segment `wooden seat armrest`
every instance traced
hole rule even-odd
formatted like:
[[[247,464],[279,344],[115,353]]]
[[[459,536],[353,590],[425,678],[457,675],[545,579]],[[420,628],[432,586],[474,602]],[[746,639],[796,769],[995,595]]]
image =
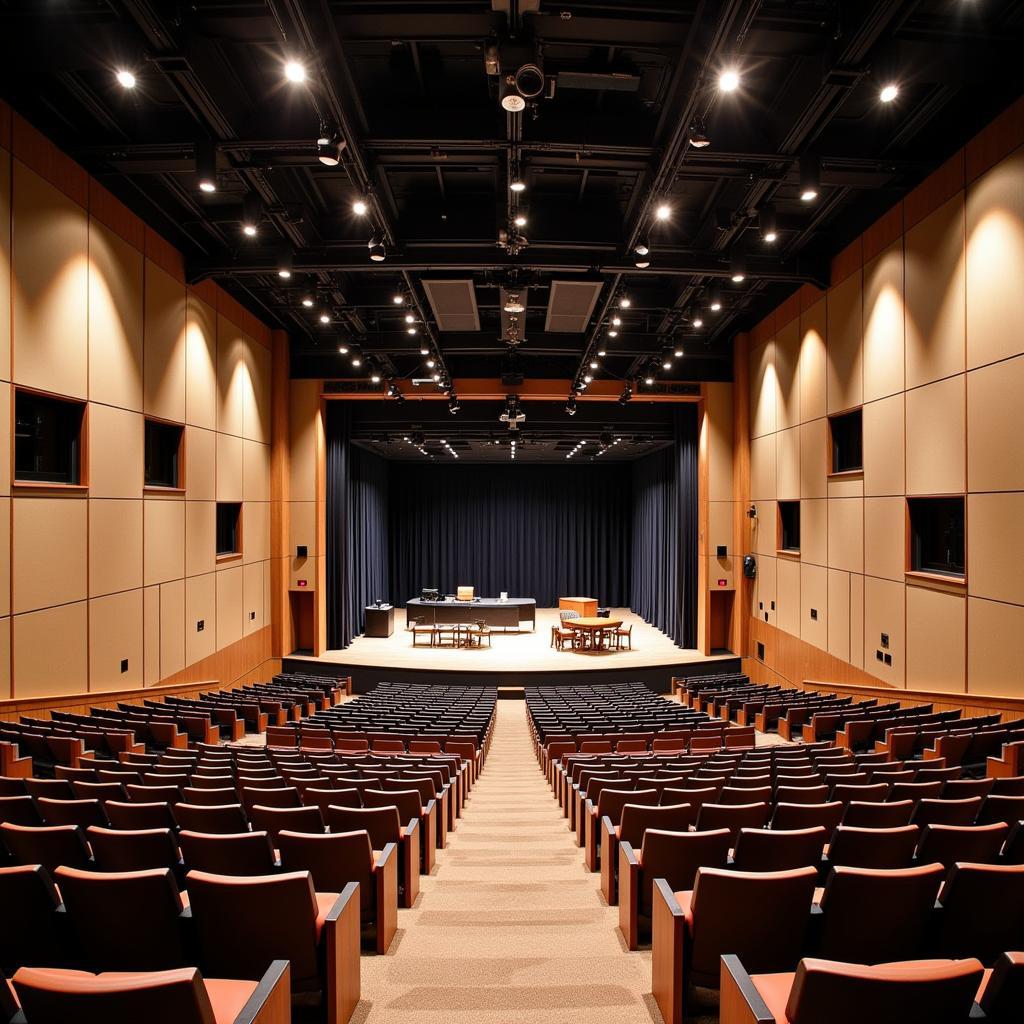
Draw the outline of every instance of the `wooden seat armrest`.
[[[322,939],[326,956],[326,989],[325,996],[327,1024],[348,1024],[360,998],[360,907],[359,882],[350,882],[345,887],[324,920]]]
[[[665,1024],[682,1024],[685,987],[684,976],[685,924],[684,914],[667,881],[661,877],[653,880],[652,937],[652,993],[661,1012]]]
[[[630,843],[622,840],[618,846],[618,876],[619,926],[629,950],[633,951],[637,949],[639,944],[639,897],[640,863]]]
[[[726,954],[721,957],[720,991],[720,1024],[776,1024],[775,1018],[736,955]]]
[[[375,866],[377,919],[376,950],[378,954],[386,954],[397,930],[398,920],[398,861],[397,844],[387,842]]]
[[[232,1024],[288,1024],[291,1019],[290,962],[286,960],[274,960],[259,981],[255,990],[240,1011]]]

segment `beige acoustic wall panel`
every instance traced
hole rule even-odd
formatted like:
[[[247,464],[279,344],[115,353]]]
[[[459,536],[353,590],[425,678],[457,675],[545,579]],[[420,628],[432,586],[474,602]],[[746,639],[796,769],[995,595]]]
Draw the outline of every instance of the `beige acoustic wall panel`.
[[[85,210],[16,159],[13,171],[12,250],[12,329],[14,380],[24,386],[84,399],[88,392],[88,225]]]
[[[216,573],[217,644],[220,649],[240,640],[243,634],[243,583],[244,567],[239,564],[231,568]]]
[[[962,594],[953,594],[917,586],[906,586],[907,671],[906,684],[908,688],[960,693],[965,692],[966,652],[966,597]]]
[[[828,503],[828,563],[829,567],[857,573],[863,572],[864,562],[863,537],[863,498],[829,498]]]
[[[967,373],[967,458],[968,490],[976,491],[1024,490],[1024,444],[1021,437],[1020,405],[1024,390],[1024,355]]]
[[[810,565],[801,565],[801,591],[800,638],[824,651],[828,649],[828,626],[830,615],[828,599],[828,571],[825,567]]]
[[[217,315],[211,307],[189,293],[186,306],[186,422],[193,426],[211,430],[216,430],[218,393],[217,388]]]
[[[190,500],[216,501],[217,492],[216,486],[217,474],[217,436],[214,431],[188,425],[185,432],[185,461],[186,497]]]
[[[245,502],[243,506],[243,562],[248,563],[260,562],[270,557],[270,504],[266,502]]]
[[[205,575],[190,578],[185,581],[185,655],[186,665],[190,665],[212,654],[218,649],[217,640],[217,597],[216,572]]]
[[[827,649],[830,654],[844,661],[850,661],[850,629],[851,597],[850,574],[843,571],[830,569],[827,572],[827,604],[829,612],[827,630]]]
[[[801,492],[801,464],[800,443],[801,427],[798,425],[789,429],[779,431],[776,435],[776,459],[777,463],[776,484],[777,498],[782,499],[799,499]]]
[[[967,577],[969,593],[974,596],[1024,605],[1024,531],[1020,528],[1024,520],[1024,493],[969,494],[967,508]]]
[[[12,657],[15,698],[30,698],[72,693],[85,693],[88,689],[88,651],[87,602],[82,601],[15,616],[12,629]]]
[[[905,687],[905,590],[905,584],[864,576],[863,633],[864,660],[862,668],[892,686]],[[892,664],[885,664],[884,660],[878,660],[877,654],[880,650],[891,655]],[[889,643],[888,648],[882,648],[882,634],[887,634]]]
[[[750,447],[750,498],[755,502],[775,498],[777,485],[777,434],[771,433],[751,439]]]
[[[777,501],[761,501],[756,504],[758,514],[753,536],[755,551],[761,555],[775,557],[777,550]]]
[[[828,420],[818,419],[803,424],[800,429],[801,487],[801,498],[825,498],[827,493]]]
[[[139,589],[96,599],[89,602],[89,638],[90,692],[139,688],[143,686],[143,591]]]
[[[903,243],[901,238],[864,266],[863,300],[864,360],[863,373],[865,402],[902,392],[904,388],[904,318],[903,269]]]
[[[11,696],[11,628],[12,620],[8,617],[0,618],[0,699],[6,699]]]
[[[246,358],[247,339],[243,332],[224,316],[219,314],[217,333],[217,390],[218,394],[217,431],[242,437],[243,431],[246,392],[252,388]]]
[[[800,327],[801,332],[799,366],[800,400],[800,414],[802,423],[823,417],[827,414],[827,354],[826,350],[827,318],[826,299],[823,297],[800,315]]]
[[[757,573],[753,594],[753,613],[756,618],[771,625],[776,625],[777,561],[777,557],[757,557]]]
[[[967,617],[968,623],[968,655],[967,688],[973,694],[1024,698],[1024,673],[1022,673],[1019,647],[1015,640],[1024,634],[1024,607],[968,597]]]
[[[1022,146],[968,186],[966,203],[966,276],[967,290],[966,331],[967,365],[971,368],[1024,353],[1024,336],[1019,328],[1024,321],[1024,292],[1020,285],[1024,269],[1024,150]]]
[[[862,412],[862,433],[864,466],[863,481],[864,494],[873,496],[892,495],[901,495],[905,493],[905,395],[900,394],[866,404]]]
[[[255,441],[244,439],[242,443],[242,486],[243,500],[247,502],[254,501],[262,502],[270,500],[270,446]]]
[[[289,554],[293,557],[297,546],[306,546],[311,557],[317,553],[316,546],[316,522],[315,503],[311,501],[296,502],[290,502],[289,529]]]
[[[750,437],[757,437],[774,432],[777,428],[777,405],[778,391],[774,365],[774,341],[769,341],[764,344],[753,346],[749,352],[750,407]]]
[[[143,594],[143,686],[156,686],[160,679],[160,586],[152,586],[144,589]]]
[[[827,405],[829,414],[860,406],[863,400],[862,341],[862,300],[861,273],[858,271],[830,289],[827,296],[827,354],[826,371]]]
[[[144,503],[144,585],[148,586],[182,578],[185,572],[185,504],[182,500],[161,499],[146,499]]]
[[[873,497],[864,499],[864,574],[899,581],[904,581],[906,566],[905,555],[906,503],[903,497]]]
[[[83,600],[87,597],[88,503],[84,497],[58,498],[36,498],[18,497],[13,500],[13,610],[17,613]]]
[[[717,546],[724,545],[732,555],[733,513],[733,503],[726,501],[710,501],[709,506],[707,548],[709,555],[715,555]]]
[[[776,561],[776,624],[778,628],[794,636],[800,636],[801,580],[801,568],[799,560],[779,555]]]
[[[266,444],[270,443],[270,404],[271,362],[270,351],[251,338],[246,337],[246,361],[248,385],[244,390],[243,401],[243,436],[251,440]]]
[[[799,317],[777,330],[775,344],[775,376],[778,390],[777,417],[777,429],[781,430],[797,426],[801,423],[799,365],[801,342]]]
[[[243,635],[247,636],[261,629],[264,624],[264,605],[263,562],[244,565],[242,576],[242,629]]]
[[[11,580],[11,533],[12,499],[8,497],[0,497],[0,616],[7,616],[11,613],[10,602]]]
[[[144,419],[141,414],[91,402],[88,413],[89,494],[95,498],[142,498],[144,479]]]
[[[186,405],[186,288],[149,259],[145,264],[144,339],[144,410],[148,414],[177,422],[184,422]]]
[[[11,440],[12,418],[11,404],[14,394],[12,386],[6,381],[0,380],[0,495],[9,495],[11,491],[11,470],[12,444]],[[4,315],[0,309],[0,316]]]
[[[217,458],[217,500],[224,502],[238,502],[243,500],[243,438],[219,432],[216,436]]]
[[[89,396],[92,401],[139,411],[143,404],[143,255],[93,218],[89,220],[88,368],[89,372]]]
[[[320,405],[319,382],[307,380],[290,381],[290,402],[289,409],[290,431],[289,459],[290,475],[290,493],[292,500],[314,500],[316,496],[316,479],[317,457],[316,424]]]
[[[161,678],[166,678],[186,668],[186,584],[183,579],[160,585],[160,656]],[[189,623],[191,630],[195,634],[195,622]]]
[[[864,668],[864,646],[865,576],[858,574],[851,574],[850,579],[850,662],[858,668]]]
[[[906,476],[907,494],[915,495],[961,493],[965,490],[966,378],[962,374],[906,392]]]
[[[143,587],[143,500],[91,499],[89,503],[89,596],[93,598]]]
[[[12,170],[10,153],[0,147],[0,380],[10,380],[11,374],[11,178]],[[0,693],[4,688],[0,683]]]
[[[801,499],[800,529],[801,561],[806,564],[828,565],[828,529],[827,525],[828,503],[826,499]]]
[[[905,237],[906,379],[906,387],[911,388],[962,372],[965,368],[965,307],[964,200],[962,191],[909,230]]]
[[[196,576],[215,571],[217,567],[216,556],[216,502],[185,501],[185,576]],[[244,520],[243,522],[243,544],[244,542]]]
[[[706,406],[709,425],[708,457],[709,461],[709,496],[711,501],[731,501],[733,496],[733,389],[731,384],[711,383],[707,385],[707,402]]]

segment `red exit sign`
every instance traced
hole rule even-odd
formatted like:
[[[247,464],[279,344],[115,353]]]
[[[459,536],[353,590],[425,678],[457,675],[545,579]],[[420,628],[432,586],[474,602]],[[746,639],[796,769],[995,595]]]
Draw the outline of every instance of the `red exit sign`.
[[[717,582],[719,587],[723,587],[727,586],[727,579],[723,579],[719,578]]]

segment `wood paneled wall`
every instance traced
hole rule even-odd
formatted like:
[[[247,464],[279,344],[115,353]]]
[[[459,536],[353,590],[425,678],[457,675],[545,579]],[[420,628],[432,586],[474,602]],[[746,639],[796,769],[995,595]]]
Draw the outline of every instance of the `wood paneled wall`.
[[[738,340],[737,352],[747,351],[746,374],[737,373],[737,404],[749,411],[749,474],[736,482],[739,497],[745,483],[758,512],[750,548],[758,555],[758,574],[748,604],[751,634],[743,653],[755,658],[758,641],[766,647],[755,673],[796,683],[811,677],[854,685],[881,683],[919,693],[967,694],[997,701],[1024,696],[1024,666],[1015,641],[1024,631],[1024,461],[1018,411],[1024,380],[1024,288],[1024,99],[1006,112],[832,260],[832,286],[823,294],[807,286]],[[906,497],[963,494],[966,504],[966,583],[958,586],[924,581],[906,574]],[[828,415],[862,408],[864,468],[858,475],[828,476]],[[798,557],[776,551],[777,501],[800,501],[801,549]]]
[[[271,543],[272,339],[270,330],[213,283],[186,287],[182,255],[26,122],[0,103],[0,701],[118,692],[202,679],[232,682],[262,668],[271,656]],[[14,480],[11,462],[14,397],[20,386],[86,402],[84,487],[26,487]],[[144,488],[144,423],[149,416],[184,426],[185,486],[172,492]],[[215,558],[216,502],[241,502],[244,550],[237,560]]]

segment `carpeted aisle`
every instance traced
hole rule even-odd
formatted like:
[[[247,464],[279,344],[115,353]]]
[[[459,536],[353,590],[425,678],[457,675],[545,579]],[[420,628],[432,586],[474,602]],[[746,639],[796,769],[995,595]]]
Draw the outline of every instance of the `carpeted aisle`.
[[[650,953],[626,953],[617,928],[617,911],[604,903],[597,874],[589,873],[532,754],[523,701],[499,701],[494,737],[487,765],[432,877],[424,878],[417,907],[399,914],[399,932],[388,956],[362,958],[362,1001],[353,1019],[371,1024],[453,1022],[507,1022],[645,1024],[661,1019],[650,997]]]

